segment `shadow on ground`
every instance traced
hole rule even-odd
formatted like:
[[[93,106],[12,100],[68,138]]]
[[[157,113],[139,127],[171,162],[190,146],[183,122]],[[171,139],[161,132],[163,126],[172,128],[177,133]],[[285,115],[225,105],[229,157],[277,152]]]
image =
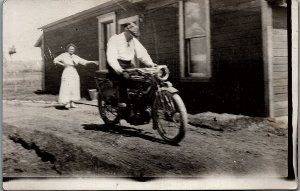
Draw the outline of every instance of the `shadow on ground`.
[[[49,91],[43,90],[38,90],[40,89],[36,90],[32,93],[39,95],[57,95],[57,93],[54,93]]]
[[[85,130],[90,130],[97,131],[106,132],[114,134],[121,135],[128,137],[136,137],[153,142],[155,142],[163,144],[167,144],[164,140],[156,138],[147,134],[151,134],[151,133],[143,131],[143,130],[130,127],[115,125],[108,126],[103,124],[84,124],[82,125]]]

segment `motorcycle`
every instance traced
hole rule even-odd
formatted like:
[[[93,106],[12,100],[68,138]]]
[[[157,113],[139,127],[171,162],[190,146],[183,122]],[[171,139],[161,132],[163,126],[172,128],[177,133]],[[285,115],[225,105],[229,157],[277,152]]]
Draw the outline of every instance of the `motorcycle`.
[[[157,130],[161,137],[170,144],[177,144],[184,138],[187,124],[187,113],[186,108],[181,98],[178,94],[178,90],[174,88],[171,82],[167,81],[170,73],[166,65],[159,65],[152,68],[142,68],[128,69],[124,70],[123,75],[127,76],[126,89],[127,87],[127,101],[125,107],[120,107],[119,104],[118,82],[114,82],[106,77],[96,77],[96,81],[98,89],[98,107],[100,115],[106,125],[115,125],[119,123],[122,118],[132,125],[141,125],[150,123],[152,118],[153,124],[153,129]]]

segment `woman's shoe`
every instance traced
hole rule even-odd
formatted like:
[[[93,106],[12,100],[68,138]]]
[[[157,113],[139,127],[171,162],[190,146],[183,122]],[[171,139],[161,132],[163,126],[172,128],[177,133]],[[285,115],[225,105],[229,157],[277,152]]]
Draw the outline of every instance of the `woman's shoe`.
[[[70,104],[66,104],[65,107],[66,109],[70,109],[71,105],[70,107]]]
[[[78,108],[78,106],[74,103],[72,101],[71,106],[73,108]]]

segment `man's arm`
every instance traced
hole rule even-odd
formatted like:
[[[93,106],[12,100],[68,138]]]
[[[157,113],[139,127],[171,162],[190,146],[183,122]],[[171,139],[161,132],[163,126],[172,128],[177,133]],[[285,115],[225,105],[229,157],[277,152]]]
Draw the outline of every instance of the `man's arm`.
[[[121,73],[123,72],[123,70],[120,65],[118,61],[118,59],[117,48],[118,44],[116,40],[113,35],[113,38],[112,36],[108,42],[107,47],[107,51],[106,53],[107,57],[107,61],[110,66],[116,71],[114,72]]]
[[[137,58],[143,63],[148,66],[153,66],[155,65],[152,60],[146,49],[144,47],[138,40],[134,38],[135,50]]]

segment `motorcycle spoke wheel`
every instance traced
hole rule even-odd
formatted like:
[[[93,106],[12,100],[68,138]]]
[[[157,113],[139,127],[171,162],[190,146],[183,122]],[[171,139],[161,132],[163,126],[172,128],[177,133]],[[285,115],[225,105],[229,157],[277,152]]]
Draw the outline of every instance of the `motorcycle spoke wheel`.
[[[106,117],[110,120],[114,120],[117,116],[118,115],[117,111],[118,110],[114,108],[110,105],[104,105],[103,108],[103,112]]]
[[[98,96],[98,104],[99,112],[101,117],[105,123],[105,124],[109,125],[113,125],[118,123],[119,121],[119,117],[118,108],[117,106],[113,106],[116,104],[112,104],[106,101],[102,98],[100,94]]]
[[[179,95],[175,94],[171,94],[167,92],[164,92],[164,93],[156,98],[154,103],[153,110],[154,124],[157,128],[158,131],[162,138],[169,142],[169,143],[174,144],[180,142],[183,138],[185,134],[185,130],[187,123],[187,115],[185,107]]]

